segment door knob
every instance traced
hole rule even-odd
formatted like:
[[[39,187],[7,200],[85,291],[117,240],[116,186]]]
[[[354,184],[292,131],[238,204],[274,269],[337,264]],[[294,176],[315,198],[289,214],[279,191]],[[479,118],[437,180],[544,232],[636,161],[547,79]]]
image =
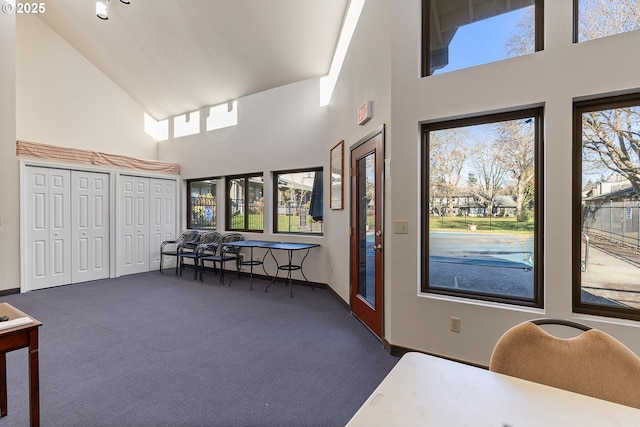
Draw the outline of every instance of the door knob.
[[[375,246],[374,245],[374,249],[377,251],[382,251],[382,246],[383,245],[379,244]]]

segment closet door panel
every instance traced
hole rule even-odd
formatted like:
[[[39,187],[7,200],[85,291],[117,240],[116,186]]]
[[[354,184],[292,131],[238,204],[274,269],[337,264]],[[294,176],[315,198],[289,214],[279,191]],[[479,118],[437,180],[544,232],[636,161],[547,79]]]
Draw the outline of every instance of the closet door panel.
[[[73,243],[72,282],[77,283],[92,280],[109,278],[109,174],[78,171],[72,171],[72,201]]]
[[[26,210],[25,221],[25,246],[27,250],[24,262],[25,280],[25,290],[31,290],[67,284],[71,282],[70,179],[70,171],[58,169],[34,167],[26,167],[25,172]]]
[[[176,182],[173,180],[159,179],[151,179],[150,183],[151,191],[151,207],[150,211],[151,221],[151,235],[150,258],[151,262],[150,269],[155,270],[159,269],[160,259],[160,247],[162,242],[166,240],[173,240],[176,236]],[[175,261],[175,257],[165,257],[164,263],[165,267],[171,267]]]
[[[132,274],[149,271],[149,219],[148,215],[149,197],[148,193],[149,183],[149,178],[120,175],[120,222],[119,239],[120,243],[119,270],[121,274]]]
[[[37,289],[48,286],[48,255],[49,257],[48,200],[49,193],[48,184],[48,171],[29,167],[27,179],[30,193],[27,204],[27,211],[31,214],[27,216],[28,222],[26,233],[29,247],[31,248],[31,252],[27,251],[25,262],[26,266],[26,279],[28,288],[33,289]]]
[[[70,170],[50,169],[49,173],[50,185],[50,243],[51,253],[50,286],[55,286],[67,284],[71,282],[71,240],[70,193]]]

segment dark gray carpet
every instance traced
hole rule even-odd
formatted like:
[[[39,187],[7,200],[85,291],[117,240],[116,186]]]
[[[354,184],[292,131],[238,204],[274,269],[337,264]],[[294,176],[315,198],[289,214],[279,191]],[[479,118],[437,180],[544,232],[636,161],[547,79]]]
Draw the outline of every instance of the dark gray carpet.
[[[40,391],[41,426],[343,426],[398,360],[383,349],[381,343],[326,290],[294,285],[294,298],[289,298],[289,288],[277,282],[265,293],[266,282],[256,279],[252,293],[246,279],[236,280],[231,287],[220,285],[217,277],[209,273],[204,282],[194,281],[189,271],[184,277],[175,277],[172,272],[154,272],[18,294],[0,298],[43,322],[40,332]],[[28,377],[26,348],[7,354],[9,415],[0,420],[0,426],[28,426]]]

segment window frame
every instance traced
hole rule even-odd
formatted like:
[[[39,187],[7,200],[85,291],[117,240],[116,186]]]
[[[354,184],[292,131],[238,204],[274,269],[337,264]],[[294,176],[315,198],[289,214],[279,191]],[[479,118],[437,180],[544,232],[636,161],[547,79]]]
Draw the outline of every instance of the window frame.
[[[273,184],[272,189],[273,194],[272,198],[273,202],[273,234],[305,235],[312,236],[322,236],[324,233],[324,221],[321,227],[322,232],[310,232],[288,231],[278,231],[278,225],[279,221],[278,214],[279,205],[278,184],[278,176],[280,175],[300,173],[317,172],[323,172],[323,167],[319,166],[320,167],[304,168],[300,168],[288,170],[274,171],[272,173]],[[324,181],[323,184],[323,200],[324,198]],[[324,205],[323,210],[324,212]]]
[[[215,228],[204,228],[194,227],[192,223],[192,214],[191,214],[193,207],[191,197],[191,184],[195,182],[212,181],[216,181],[216,194],[217,192],[219,177],[207,177],[203,178],[197,178],[189,179],[185,180],[186,186],[186,209],[187,207],[186,215],[187,229],[202,230],[218,230],[217,212],[218,214],[218,203],[217,194],[214,195],[215,207]]]
[[[243,179],[245,180],[245,190],[243,196],[244,206],[249,206],[249,199],[248,182],[250,178],[257,177],[262,178],[262,194],[263,200],[265,200],[264,187],[264,173],[261,172],[251,173],[225,176],[225,229],[229,231],[264,233],[264,211],[263,209],[262,228],[260,229],[249,229],[249,215],[244,215],[244,226],[241,228],[232,228],[232,216],[231,211],[232,207],[232,203],[230,203],[230,188],[232,180]]]
[[[421,224],[420,249],[421,281],[420,288],[421,292],[432,295],[440,295],[536,308],[544,308],[544,224],[543,220],[544,204],[544,106],[530,108],[463,118],[431,122],[422,124],[421,161],[421,207],[422,217]],[[440,130],[529,118],[535,118],[534,134],[535,168],[534,183],[535,187],[534,222],[534,253],[539,262],[534,263],[533,272],[533,295],[532,299],[514,297],[489,293],[464,290],[456,290],[441,288],[433,288],[429,286],[429,224],[431,217],[429,213],[430,164],[429,131]]]
[[[427,77],[432,75],[430,71],[431,62],[430,47],[431,43],[430,34],[430,22],[431,0],[422,0],[421,35],[422,44],[421,49],[421,77]],[[535,31],[534,52],[538,52],[544,50],[544,0],[534,0],[535,13],[534,14],[535,20],[534,27]]]
[[[581,253],[582,206],[582,113],[634,106],[640,107],[640,93],[620,95],[573,102],[573,116],[572,191],[572,297],[572,312],[577,313],[640,321],[640,309],[616,307],[597,304],[582,303],[581,294],[582,286]]]

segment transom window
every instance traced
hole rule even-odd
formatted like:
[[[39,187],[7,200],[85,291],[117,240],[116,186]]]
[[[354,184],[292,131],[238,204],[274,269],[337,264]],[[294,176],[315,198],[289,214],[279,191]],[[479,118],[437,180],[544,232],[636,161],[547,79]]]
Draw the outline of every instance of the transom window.
[[[626,32],[638,30],[640,27],[640,2],[637,0],[574,0],[574,42],[582,42]]]
[[[574,133],[573,232],[573,299],[574,311],[592,314],[640,320],[640,94],[636,94],[575,103]]]
[[[198,229],[206,229],[215,230],[217,227],[217,207],[216,182],[216,178],[204,178],[206,179],[187,180],[187,228]]]
[[[275,193],[274,198],[274,229],[276,233],[296,233],[323,234],[323,178],[322,167],[302,170],[274,172],[273,176],[274,180],[273,188]]]
[[[432,75],[497,61],[511,57],[525,55],[543,49],[543,0],[422,0],[423,14],[423,76]]]
[[[237,231],[263,231],[264,225],[264,215],[263,176],[260,172],[260,174],[251,174],[232,176],[226,177],[226,229]]]
[[[543,263],[535,261],[542,259],[542,166],[542,108],[427,124],[423,125],[422,210],[422,288],[424,292],[540,307],[543,301],[542,272]]]

